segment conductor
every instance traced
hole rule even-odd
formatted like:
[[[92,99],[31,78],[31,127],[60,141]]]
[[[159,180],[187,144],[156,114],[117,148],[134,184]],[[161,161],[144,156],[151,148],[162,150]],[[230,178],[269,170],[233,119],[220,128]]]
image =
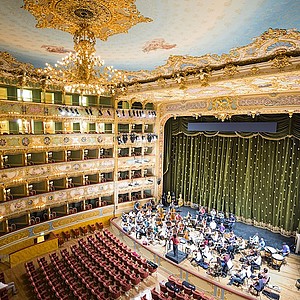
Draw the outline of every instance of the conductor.
[[[174,234],[171,239],[171,240],[173,244],[173,251],[174,257],[178,258],[178,246],[180,242],[180,241],[177,236],[178,235]]]

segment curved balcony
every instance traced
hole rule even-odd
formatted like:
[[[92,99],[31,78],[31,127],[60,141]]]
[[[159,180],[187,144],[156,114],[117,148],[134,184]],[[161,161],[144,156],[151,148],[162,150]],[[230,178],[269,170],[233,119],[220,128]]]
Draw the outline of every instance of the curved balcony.
[[[0,150],[5,151],[15,152],[28,151],[29,148],[31,152],[32,151],[36,150],[57,149],[62,149],[66,147],[79,149],[97,145],[100,147],[113,147],[114,143],[114,134],[84,134],[72,133],[70,134],[55,134],[39,135],[27,134],[5,135],[0,135]]]
[[[39,181],[44,180],[51,180],[58,177],[65,177],[67,173],[69,177],[70,176],[75,176],[80,174],[84,174],[88,169],[89,173],[102,171],[100,172],[112,172],[114,165],[114,159],[100,158],[102,159],[95,159],[79,161],[72,161],[57,163],[53,163],[37,165],[21,167],[13,168],[9,168],[0,170],[0,174],[1,182],[4,186],[10,184],[8,185],[12,185],[18,183],[26,182],[30,183],[36,181],[38,176]]]

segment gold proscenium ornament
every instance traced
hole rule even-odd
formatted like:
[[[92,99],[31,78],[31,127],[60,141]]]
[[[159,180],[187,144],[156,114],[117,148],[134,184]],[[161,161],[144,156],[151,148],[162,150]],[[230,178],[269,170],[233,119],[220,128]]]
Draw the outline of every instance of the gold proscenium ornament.
[[[36,18],[37,22],[36,28],[49,28],[58,29],[72,34],[73,36],[82,26],[82,24],[88,24],[90,30],[94,33],[95,37],[105,41],[111,35],[122,33],[127,33],[129,29],[139,23],[153,21],[150,18],[142,16],[137,9],[135,4],[136,0],[120,0],[116,1],[100,0],[48,0],[46,4],[44,0],[24,0],[24,4],[23,8],[27,10]]]

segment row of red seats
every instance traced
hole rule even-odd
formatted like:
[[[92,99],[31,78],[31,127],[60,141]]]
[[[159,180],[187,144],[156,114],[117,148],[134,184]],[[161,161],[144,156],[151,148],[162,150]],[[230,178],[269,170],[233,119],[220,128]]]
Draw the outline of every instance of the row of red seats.
[[[113,243],[109,240],[105,238],[101,238],[104,240],[98,240],[98,244],[94,243],[94,247],[95,247],[100,251],[105,251],[110,255],[114,255],[117,259],[117,260],[121,262],[127,267],[133,270],[143,278],[146,278],[149,274],[150,273],[151,274],[156,271],[156,268],[151,267],[148,263],[147,260],[140,257],[135,253],[127,248],[123,248],[119,245],[117,243]]]
[[[115,236],[110,232],[106,229],[103,230],[103,234],[102,236],[99,232],[98,235],[96,232],[96,237],[100,242],[102,241],[104,245],[108,247],[114,251],[114,248],[118,249],[117,250],[117,255],[123,257],[121,256],[126,257],[126,261],[130,264],[131,261],[139,265],[142,265],[144,269],[148,271],[151,275],[153,273],[157,270],[157,266],[155,266],[145,259],[143,258],[134,251],[133,251],[123,243]]]
[[[46,287],[46,283],[43,276],[41,276],[40,272],[36,269],[32,261],[25,263],[25,267],[29,282],[33,290],[34,294],[38,300],[50,300],[51,298],[49,291]]]
[[[115,249],[112,247],[105,247],[97,243],[97,241],[90,238],[89,241],[94,249],[100,253],[101,257],[102,263],[105,262],[105,266],[109,266],[110,273],[117,276],[117,280],[121,279],[125,279],[130,280],[133,285],[137,285],[140,281],[148,277],[149,273],[138,265],[132,264],[130,263],[129,259],[128,259]],[[85,245],[85,249],[87,248]],[[90,251],[87,252],[90,253]]]
[[[38,259],[38,261],[40,268],[41,268],[47,284],[50,290],[51,294],[55,295],[56,298],[60,300],[73,300],[73,298],[67,293],[66,292],[66,287],[62,281],[60,280],[54,267],[50,264],[48,264],[47,260],[43,257]]]
[[[102,247],[98,244],[96,248],[92,245],[96,245],[97,241],[89,237],[89,244],[87,244],[82,241],[80,243],[83,251],[88,255],[95,259],[99,265],[107,274],[113,280],[117,282],[119,286],[121,285],[125,290],[128,289],[128,284],[135,286],[139,284],[142,280],[148,277],[149,273],[144,270],[137,268],[133,269],[120,260],[120,257],[109,248]],[[99,258],[95,258],[97,254]],[[93,244],[90,243],[93,242]]]
[[[170,288],[165,284],[160,282],[160,292],[156,291],[156,289],[155,288],[151,290],[152,299],[155,300],[169,300],[173,299],[180,300],[214,300],[216,299],[212,296],[206,294],[202,291],[198,291],[198,290],[184,284],[184,282],[177,278],[172,275],[171,274],[168,278],[168,282],[174,287],[176,288],[172,289]]]
[[[114,279],[112,275],[112,271],[111,267],[105,263],[101,257],[97,257],[97,254],[89,250],[89,254],[85,253],[79,246],[78,248],[76,244],[71,247],[73,256],[75,257],[80,266],[77,270],[85,277],[86,282],[85,284],[87,288],[91,290],[93,294],[101,293],[104,298],[116,299],[121,296],[121,292],[122,292],[116,284]]]
[[[65,284],[69,291],[76,299],[83,300],[88,300],[92,299],[92,288],[88,284],[90,278],[87,273],[82,271],[80,264],[77,263],[76,259],[72,259],[66,249],[61,251],[63,259],[61,261],[55,253],[50,256],[51,260],[53,263],[57,272],[60,274],[62,280]],[[95,299],[104,300],[100,296],[99,292],[99,298],[97,298],[97,292],[95,295]]]

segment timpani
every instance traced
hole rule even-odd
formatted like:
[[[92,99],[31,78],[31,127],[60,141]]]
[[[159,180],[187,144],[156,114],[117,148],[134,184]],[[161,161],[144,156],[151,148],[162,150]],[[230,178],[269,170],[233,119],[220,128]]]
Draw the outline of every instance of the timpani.
[[[272,255],[277,253],[277,250],[275,248],[268,246],[266,246],[264,250],[265,250],[265,254],[264,256],[266,261],[270,264],[272,263]]]
[[[275,248],[268,246],[266,246],[265,249],[265,251],[270,253],[273,254],[277,253],[277,250]]]
[[[284,256],[281,255],[277,253],[273,253],[275,254],[272,254],[272,264],[273,268],[278,270],[279,272],[280,270],[280,268],[283,263],[284,259]]]

